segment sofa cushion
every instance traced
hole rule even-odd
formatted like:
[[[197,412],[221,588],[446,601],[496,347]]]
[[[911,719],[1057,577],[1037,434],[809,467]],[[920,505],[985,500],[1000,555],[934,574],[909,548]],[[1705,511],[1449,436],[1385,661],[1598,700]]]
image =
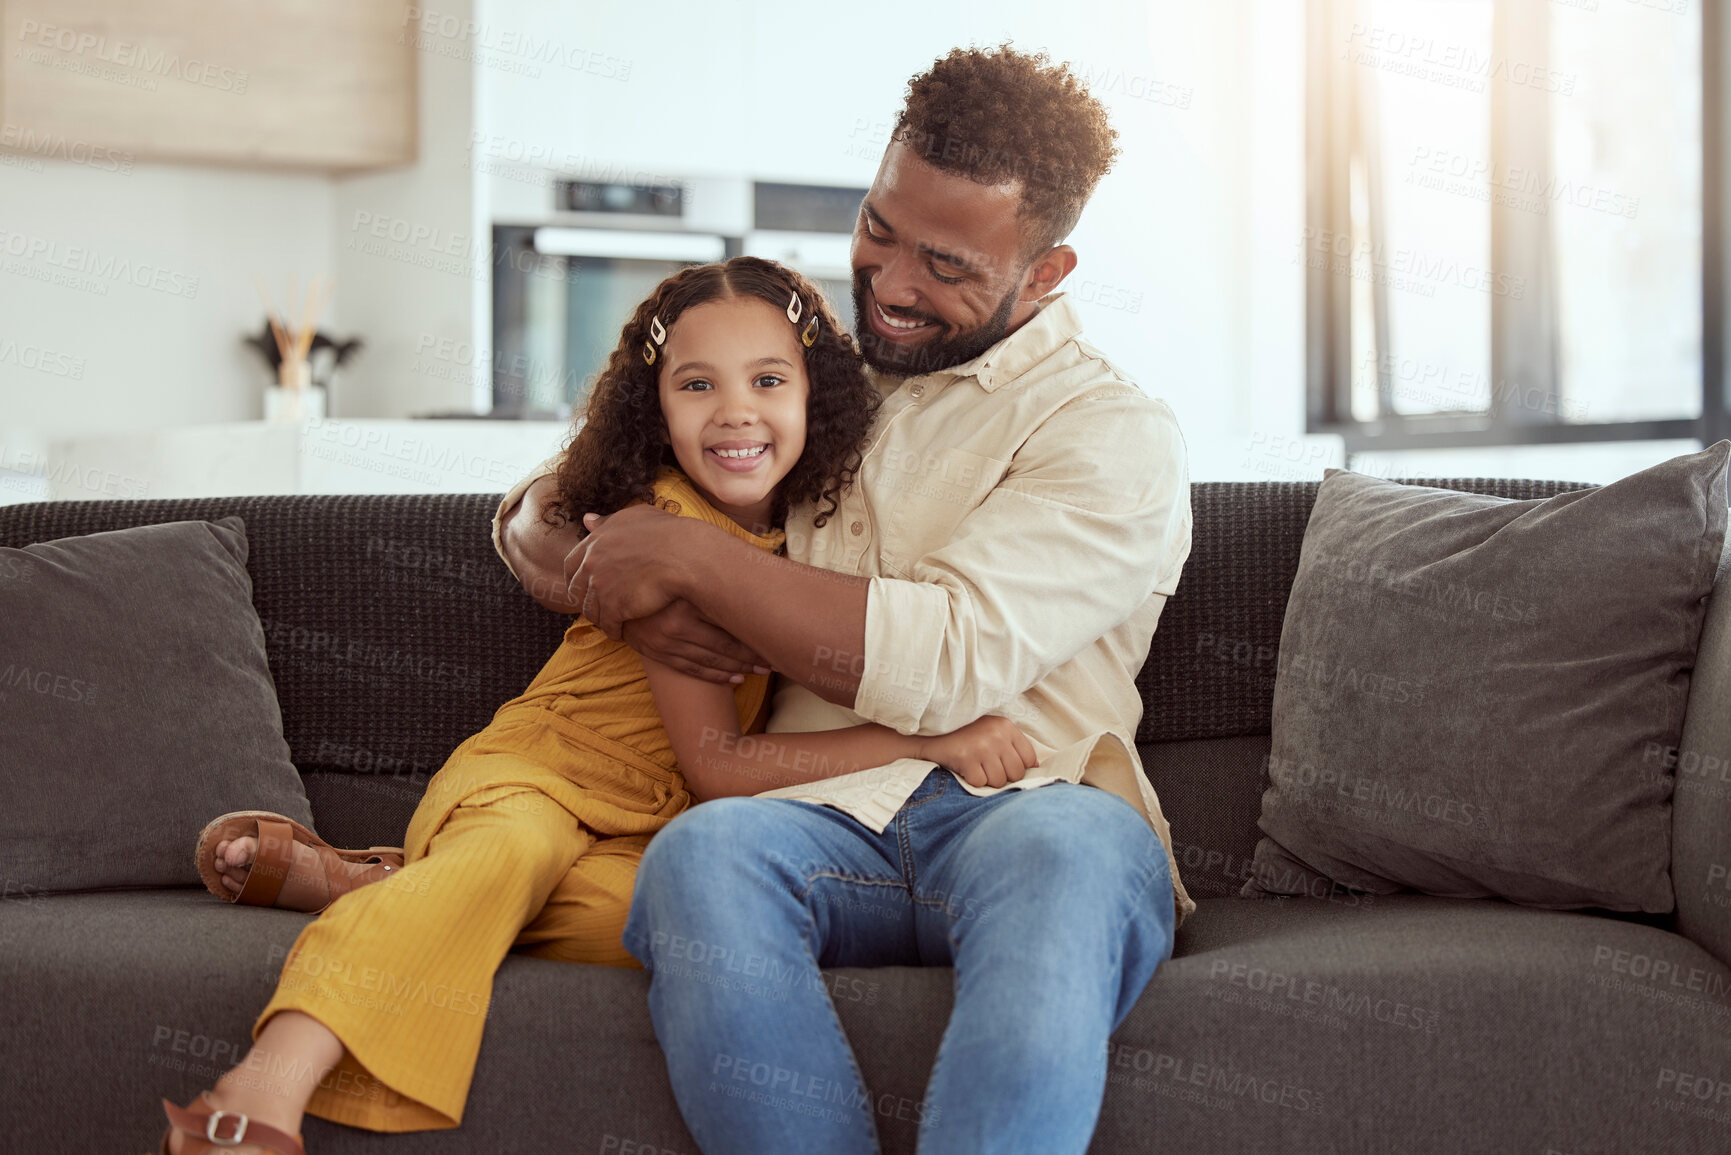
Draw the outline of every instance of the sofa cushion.
[[[1186,888],[1195,898],[1235,896],[1251,876],[1251,865],[1257,838],[1256,822],[1262,790],[1267,784],[1266,766],[1270,739],[1267,735],[1139,744],[1138,750],[1144,770],[1171,822],[1173,856]]]
[[[242,519],[230,516],[217,522],[181,521],[0,549],[0,849],[0,877],[21,893],[197,883],[192,853],[197,833],[211,817],[236,809],[274,810],[307,824],[312,818],[299,775],[291,762],[246,566],[248,544]]]
[[[1731,1084],[1731,971],[1683,938],[1637,922],[1475,901],[1373,895],[1369,904],[1205,898],[1107,1048],[1108,1083],[1092,1151],[1222,1153],[1349,1151],[1450,1155],[1463,1151],[1607,1151],[1702,1155],[1723,1152]],[[226,905],[200,891],[55,896],[0,903],[0,973],[7,975],[10,1021],[0,1040],[0,1065],[13,1074],[0,1106],[9,1151],[153,1151],[163,1126],[158,1099],[186,1102],[242,1057],[288,951],[309,916]],[[308,1149],[326,1155],[547,1151],[698,1152],[681,1121],[649,1017],[643,971],[565,964],[513,955],[501,967],[462,1128],[385,1137],[308,1118]],[[954,975],[948,967],[827,971],[838,1013],[872,1093],[885,1155],[912,1153],[925,1087],[951,1007]]]
[[[303,771],[426,779],[439,770],[458,743],[487,724],[500,704],[520,694],[558,646],[571,619],[545,610],[528,598],[493,551],[488,529],[498,494],[430,494],[422,495],[279,495],[127,501],[67,501],[0,506],[0,545],[19,545],[71,535],[170,521],[241,516],[247,526],[254,602],[262,624],[292,760]]]
[[[1108,1045],[1108,1099],[1091,1151],[1386,1152],[1420,1155],[1466,1152],[1723,1152],[1731,1124],[1731,970],[1688,940],[1635,919],[1533,909],[1500,902],[1403,895],[1343,896],[1343,900],[1204,900],[1179,933],[1174,959],[1163,965]]]
[[[0,1146],[9,1151],[153,1152],[164,1126],[160,1098],[185,1103],[246,1055],[255,1018],[266,1004],[308,914],[228,905],[198,890],[41,896],[0,903],[0,974],[6,975],[9,1020],[0,1037],[0,1068],[11,1073],[0,1103]],[[382,1136],[308,1117],[303,1126],[309,1152],[325,1155],[580,1151],[698,1153],[677,1109],[648,1011],[648,977],[640,970],[561,963],[512,954],[497,971],[480,1056],[460,1129]],[[886,1153],[913,1152],[923,1088],[947,1021],[954,972],[947,968],[830,971],[827,983],[871,1089]]]
[[[1719,574],[1703,625],[1680,747],[1664,748],[1655,743],[1643,751],[1644,757],[1672,770],[1676,779],[1672,818],[1672,875],[1676,898],[1676,929],[1731,964],[1731,708],[1731,560],[1731,546],[1720,561]]]
[[[1313,509],[1283,628],[1270,763],[1253,878],[1244,893],[1306,893],[1315,875],[1378,894],[1408,888],[1453,897],[1498,896],[1541,907],[1670,911],[1670,771],[1642,753],[1678,743],[1705,605],[1725,537],[1727,441],[1597,488],[1540,501],[1507,502],[1330,470]]]
[[[1149,651],[1136,680],[1145,707],[1136,738],[1140,743],[1268,734],[1283,618],[1318,482],[1305,482],[1199,482],[1192,484],[1193,546],[1177,591],[1164,606]],[[1433,487],[1525,500],[1591,487],[1575,482],[1476,478],[1432,480]]]
[[[412,817],[423,796],[432,775],[306,771],[302,779],[320,836],[334,845],[347,847],[402,846]]]

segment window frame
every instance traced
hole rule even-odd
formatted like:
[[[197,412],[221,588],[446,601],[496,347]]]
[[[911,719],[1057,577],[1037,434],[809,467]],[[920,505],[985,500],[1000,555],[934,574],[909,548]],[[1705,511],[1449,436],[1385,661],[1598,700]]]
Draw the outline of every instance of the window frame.
[[[1508,409],[1505,390],[1494,390],[1488,413],[1394,414],[1387,358],[1376,358],[1379,417],[1363,421],[1352,416],[1351,275],[1323,261],[1305,260],[1306,433],[1342,436],[1347,457],[1366,452],[1699,438],[1703,446],[1731,436],[1731,416],[1726,403],[1726,290],[1728,263],[1723,199],[1727,190],[1726,110],[1727,20],[1720,4],[1697,5],[1701,22],[1702,276],[1701,412],[1696,418],[1570,423],[1562,420],[1555,361],[1555,297],[1544,247],[1550,243],[1549,221],[1491,204],[1491,268],[1524,274],[1539,290],[1519,297],[1491,295],[1491,381],[1521,380],[1523,391],[1548,390],[1550,403]],[[1304,254],[1315,237],[1351,237],[1350,167],[1368,110],[1357,98],[1355,69],[1332,66],[1339,47],[1352,26],[1357,0],[1306,0]],[[1535,61],[1547,58],[1549,5],[1525,5],[1493,0],[1492,53]],[[1490,87],[1492,163],[1507,152],[1511,136],[1550,131],[1533,93],[1511,93],[1508,85]],[[1387,287],[1382,278],[1370,280],[1378,326],[1386,333]]]

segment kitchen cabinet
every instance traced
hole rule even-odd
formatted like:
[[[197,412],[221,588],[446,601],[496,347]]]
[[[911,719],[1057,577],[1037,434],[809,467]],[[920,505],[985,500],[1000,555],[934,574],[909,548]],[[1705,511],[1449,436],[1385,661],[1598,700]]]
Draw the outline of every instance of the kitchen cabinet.
[[[416,159],[416,54],[436,48],[409,15],[414,9],[391,0],[0,0],[4,16],[4,49],[0,53],[0,149],[83,163],[159,160],[342,171],[406,164]],[[460,51],[465,44],[458,29],[451,47]]]

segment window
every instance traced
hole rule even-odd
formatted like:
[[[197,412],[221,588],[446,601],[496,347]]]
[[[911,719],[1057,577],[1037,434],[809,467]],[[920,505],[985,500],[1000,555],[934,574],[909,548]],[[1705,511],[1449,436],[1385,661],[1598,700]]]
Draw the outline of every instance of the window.
[[[1682,0],[1310,0],[1307,24],[1306,223],[1299,247],[1306,274],[1308,431],[1343,434],[1348,452],[1672,438],[1720,439],[1727,431],[1719,354],[1719,70],[1720,14]]]

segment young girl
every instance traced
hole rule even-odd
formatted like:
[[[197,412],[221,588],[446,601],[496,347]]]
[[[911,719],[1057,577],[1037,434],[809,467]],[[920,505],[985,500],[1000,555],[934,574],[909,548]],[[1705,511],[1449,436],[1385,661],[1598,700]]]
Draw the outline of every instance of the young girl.
[[[528,689],[458,747],[430,784],[408,828],[402,864],[358,865],[368,852],[336,852],[296,826],[293,866],[277,869],[263,902],[314,910],[341,895],[295,942],[245,1059],[186,1109],[163,1101],[172,1125],[161,1150],[175,1154],[208,1150],[301,1152],[298,1129],[303,1112],[378,1132],[458,1127],[483,1033],[494,971],[514,947],[537,957],[624,967],[638,966],[620,943],[638,864],[649,838],[697,799],[769,790],[796,780],[733,740],[762,726],[769,679],[755,674],[736,687],[709,683],[647,660],[579,617]],[[645,501],[673,516],[696,518],[772,553],[784,544],[779,524],[792,503],[813,502],[821,526],[855,473],[877,400],[853,345],[809,280],[770,261],[743,257],[675,273],[636,309],[598,382],[560,471],[558,517],[571,520]],[[835,775],[908,757],[926,758],[981,782],[981,765],[1000,760],[1016,779],[1036,762],[1033,748],[1009,721],[989,716],[947,736],[911,737],[871,724],[831,732],[778,734],[774,756],[782,764],[828,766]],[[247,812],[218,820],[203,867],[231,892],[241,891],[267,826],[288,838],[288,828]]]

